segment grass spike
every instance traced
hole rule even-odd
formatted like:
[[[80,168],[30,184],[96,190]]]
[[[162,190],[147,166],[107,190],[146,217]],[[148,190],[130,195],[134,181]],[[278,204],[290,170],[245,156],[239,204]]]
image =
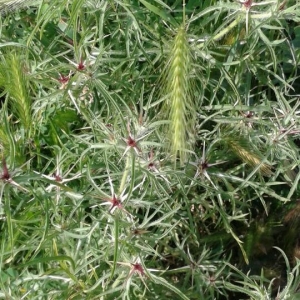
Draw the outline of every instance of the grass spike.
[[[14,112],[16,117],[27,131],[30,132],[31,122],[31,100],[28,91],[28,81],[25,75],[24,69],[24,65],[19,54],[12,52],[4,55],[3,60],[1,66],[1,78],[3,77],[7,79],[1,82],[4,86],[5,92],[7,92],[12,102],[11,108]]]
[[[169,140],[168,147],[175,160],[179,158],[181,165],[187,160],[187,151],[191,150],[194,141],[193,134],[193,129],[195,118],[196,110],[193,104],[190,91],[191,85],[190,85],[191,57],[185,25],[181,25],[178,29],[172,47],[170,55],[164,74],[164,86],[163,91],[167,94],[166,104],[165,106],[170,123],[169,128]]]
[[[259,170],[262,174],[266,176],[270,176],[272,174],[271,167],[267,164],[262,162],[261,156],[255,148],[247,141],[242,137],[241,136],[235,137],[231,136],[224,139],[225,144],[229,147],[231,151],[237,155],[241,160],[250,166],[255,167],[259,166],[260,164]]]

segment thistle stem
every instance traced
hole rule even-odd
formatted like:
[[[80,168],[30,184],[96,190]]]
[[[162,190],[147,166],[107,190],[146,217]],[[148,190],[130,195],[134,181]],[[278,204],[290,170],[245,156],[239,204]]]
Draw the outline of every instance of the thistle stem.
[[[119,188],[119,192],[118,194],[120,195],[124,189],[126,182],[126,181],[128,174],[130,165],[130,161],[131,155],[127,155],[126,163],[125,167],[121,181],[121,183]]]

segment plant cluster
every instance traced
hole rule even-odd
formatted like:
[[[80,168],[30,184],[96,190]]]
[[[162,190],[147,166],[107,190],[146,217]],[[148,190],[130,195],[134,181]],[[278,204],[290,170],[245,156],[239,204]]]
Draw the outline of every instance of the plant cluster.
[[[300,4],[291,0],[247,1],[211,0],[207,1],[113,0],[53,0],[35,1],[1,0],[0,47],[0,153],[2,164],[0,183],[0,299],[150,299],[299,299],[299,209],[299,143],[300,124],[299,117]]]

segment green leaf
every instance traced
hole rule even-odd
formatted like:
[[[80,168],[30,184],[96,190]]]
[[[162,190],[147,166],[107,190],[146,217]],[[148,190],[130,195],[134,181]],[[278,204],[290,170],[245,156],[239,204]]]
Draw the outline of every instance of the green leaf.
[[[159,16],[168,23],[172,24],[173,26],[177,26],[177,22],[176,21],[170,14],[166,13],[166,11],[162,9],[158,8],[158,7],[151,4],[148,1],[144,0],[139,0],[148,10]],[[161,1],[155,1],[158,2],[160,5],[161,3]]]

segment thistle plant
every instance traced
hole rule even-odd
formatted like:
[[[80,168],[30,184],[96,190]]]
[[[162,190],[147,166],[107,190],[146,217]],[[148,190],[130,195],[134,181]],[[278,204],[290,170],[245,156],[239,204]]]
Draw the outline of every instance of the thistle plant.
[[[297,299],[299,292],[299,239],[298,234],[299,194],[299,79],[297,65],[300,55],[300,4],[293,1],[169,1],[150,0],[128,1],[49,1],[0,1],[0,12],[5,3],[0,25],[0,158],[2,162],[0,180],[0,298],[13,299],[208,299]]]
[[[34,2],[41,2],[38,0],[39,1],[31,0],[1,0],[0,3],[0,13],[4,14],[9,12],[12,11],[16,10],[20,8],[25,7],[30,4]]]

